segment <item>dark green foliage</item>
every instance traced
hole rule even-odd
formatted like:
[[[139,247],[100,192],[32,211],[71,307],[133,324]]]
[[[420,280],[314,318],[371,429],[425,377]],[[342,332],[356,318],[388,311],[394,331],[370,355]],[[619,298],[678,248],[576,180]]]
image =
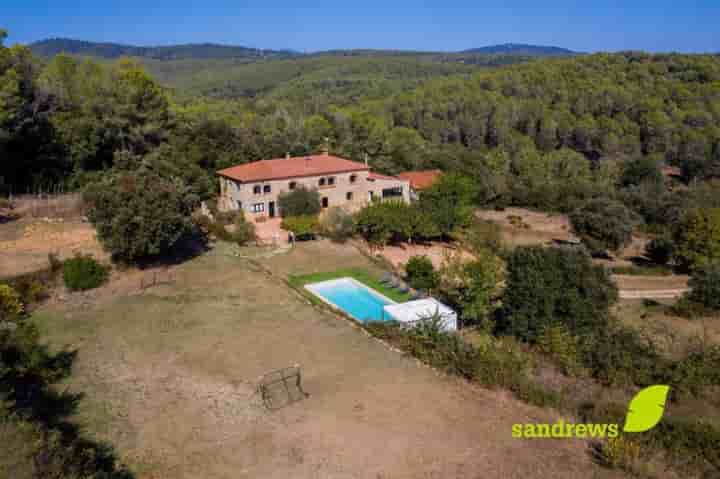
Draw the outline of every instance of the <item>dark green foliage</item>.
[[[384,245],[390,242],[413,241],[425,239],[437,238],[440,234],[438,226],[434,222],[432,217],[419,203],[409,204],[398,201],[386,201],[369,204],[355,215],[355,230],[370,243],[376,245]]]
[[[512,334],[524,340],[534,342],[543,329],[557,323],[563,324],[570,333],[580,337],[606,329],[609,319],[609,308],[618,298],[617,288],[604,268],[592,264],[590,257],[579,251],[559,248],[519,247],[512,252],[507,259],[507,270],[506,287],[503,297],[503,310],[497,325],[500,332]]]
[[[709,263],[695,269],[689,281],[689,286],[691,290],[688,296],[691,301],[698,303],[711,310],[720,310],[720,262]]]
[[[23,314],[24,309],[10,317],[0,317],[1,326],[0,331],[0,434],[3,439],[1,455],[12,455],[8,462],[4,456],[1,466],[10,466],[11,477],[24,477],[36,479],[56,478],[119,479],[132,479],[132,474],[118,463],[109,446],[97,443],[83,436],[79,427],[67,420],[70,415],[75,414],[80,395],[62,391],[54,385],[70,374],[75,353],[70,351],[52,352],[41,342],[39,331]],[[5,290],[6,286],[0,286],[0,299]],[[0,473],[7,473],[9,469],[3,468]]]
[[[311,215],[317,215],[321,210],[320,196],[317,190],[313,189],[308,189],[301,186],[293,190],[282,194],[278,198],[278,204],[280,212],[283,218],[288,217]]]
[[[145,257],[167,254],[181,238],[195,231],[191,216],[192,209],[197,205],[197,198],[187,192],[185,185],[178,181],[168,180],[151,171],[145,170],[138,170],[133,172],[123,171],[109,175],[88,187],[83,196],[88,205],[88,217],[98,231],[98,238],[105,248],[117,258],[126,261],[132,261]]]
[[[591,201],[571,214],[570,218],[574,231],[593,252],[619,251],[630,243],[633,231],[638,223],[637,217],[627,208],[623,204],[616,201],[605,199],[596,199]]]
[[[585,336],[581,336],[581,361],[589,369],[594,377],[606,384],[615,385],[630,385],[647,386],[657,383],[668,364],[660,355],[653,344],[635,330],[617,325],[609,327],[598,327],[590,332]]]
[[[471,178],[459,174],[447,173],[442,175],[438,181],[422,193],[420,200],[420,209],[429,216],[430,220],[436,227],[441,235],[447,236],[459,229],[468,225],[471,220],[473,211],[478,195],[478,190]]]
[[[63,265],[63,280],[68,289],[76,291],[80,291],[97,288],[107,280],[110,268],[101,264],[90,255],[83,256],[78,254],[74,257],[65,261]]]
[[[624,164],[621,179],[621,185],[625,187],[632,186],[637,186],[646,183],[662,183],[663,179],[658,158],[648,156],[629,161]]]
[[[408,282],[410,286],[416,289],[427,290],[433,290],[437,285],[439,280],[438,275],[430,259],[426,256],[413,256],[408,261],[405,266]]]
[[[654,263],[660,265],[666,265],[673,256],[675,247],[671,237],[662,236],[653,239],[645,246],[645,255]]]

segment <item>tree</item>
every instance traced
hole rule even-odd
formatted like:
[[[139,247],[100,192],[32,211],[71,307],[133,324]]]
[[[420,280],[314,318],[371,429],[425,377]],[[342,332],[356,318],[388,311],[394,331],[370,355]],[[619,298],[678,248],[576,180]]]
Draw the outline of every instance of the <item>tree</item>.
[[[654,156],[645,156],[626,162],[623,166],[620,182],[623,187],[636,186],[646,183],[653,183],[655,184],[663,182],[663,177],[661,172],[659,159]]]
[[[688,283],[691,290],[688,296],[690,300],[712,310],[720,310],[720,262],[714,262],[705,264],[695,269]]]
[[[599,198],[591,201],[571,214],[570,219],[574,231],[591,250],[596,252],[619,251],[630,243],[633,231],[639,220],[636,215],[622,204],[616,201],[603,198]]]
[[[665,236],[661,236],[653,239],[645,246],[645,253],[648,258],[655,263],[661,265],[667,264],[673,256],[675,246],[671,238]]]
[[[673,239],[676,245],[675,258],[679,265],[686,270],[692,270],[705,264],[720,260],[720,208],[694,208],[687,211],[675,227],[673,234]]]
[[[617,301],[618,291],[609,274],[603,267],[594,265],[588,255],[575,249],[559,248],[519,247],[512,252],[507,261],[507,272],[506,287],[502,298],[503,306],[497,325],[500,333],[515,335],[525,341],[534,342],[545,329],[557,323],[561,324],[572,334],[578,336],[593,334],[606,328],[609,322],[609,312],[611,305]]]
[[[295,189],[285,193],[280,194],[278,198],[278,205],[282,217],[310,215],[317,215],[321,210],[320,196],[317,190],[313,189],[308,189],[303,186],[300,186]]]
[[[467,225],[472,218],[473,210],[478,194],[478,190],[474,182],[466,176],[454,173],[446,173],[428,189],[424,191],[420,199],[420,208],[427,213],[438,230],[439,234],[447,236],[459,228]]]
[[[453,256],[445,263],[439,272],[440,276],[439,289],[445,299],[459,309],[461,318],[464,324],[490,327],[489,321],[493,313],[499,306],[499,299],[501,287],[505,272],[503,261],[489,250],[475,252],[476,259],[469,261],[460,255]]]
[[[146,168],[135,171],[121,171],[115,174],[108,174],[101,181],[90,184],[84,193],[84,198],[88,205],[88,217],[97,230],[98,238],[103,245],[115,258],[126,261],[132,261],[146,257],[166,254],[182,237],[196,231],[190,217],[193,208],[197,206],[197,198],[188,192],[187,186],[178,180],[169,180]]]
[[[405,266],[406,273],[410,286],[416,289],[427,290],[432,290],[437,286],[438,280],[438,275],[431,260],[426,256],[412,256],[408,261]]]

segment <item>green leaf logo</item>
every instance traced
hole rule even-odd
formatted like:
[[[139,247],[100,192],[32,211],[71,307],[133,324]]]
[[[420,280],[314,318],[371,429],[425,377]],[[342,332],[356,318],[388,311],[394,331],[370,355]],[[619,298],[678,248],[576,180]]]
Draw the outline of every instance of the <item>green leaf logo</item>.
[[[639,391],[631,401],[629,405],[628,412],[623,430],[625,432],[644,432],[649,430],[656,426],[662,418],[669,390],[669,386],[665,385],[654,385]]]

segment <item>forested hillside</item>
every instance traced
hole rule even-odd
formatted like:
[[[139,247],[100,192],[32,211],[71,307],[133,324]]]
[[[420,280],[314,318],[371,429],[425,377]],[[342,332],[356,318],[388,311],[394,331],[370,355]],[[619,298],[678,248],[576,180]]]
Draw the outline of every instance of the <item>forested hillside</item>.
[[[720,174],[720,59],[711,55],[600,54],[563,59],[544,59],[471,73],[470,67],[456,63],[430,62],[415,56],[356,55],[345,57],[319,55],[299,60],[282,60],[235,67],[255,96],[234,101],[184,97],[162,87],[136,63],[126,60],[110,65],[59,55],[46,64],[37,62],[26,47],[2,48],[0,70],[4,93],[1,114],[4,183],[18,189],[61,183],[76,187],[109,168],[125,168],[140,161],[155,163],[166,173],[184,178],[202,198],[214,194],[214,171],[231,164],[284,155],[315,152],[328,137],[334,152],[359,160],[367,154],[376,168],[388,172],[430,167],[465,172],[482,185],[482,202],[499,205],[509,204],[568,211],[589,198],[607,196],[619,198],[641,214],[650,225],[673,220],[673,212],[695,197],[717,202],[717,189],[708,182]],[[681,177],[672,189],[658,177],[661,166],[678,166]],[[218,92],[234,84],[218,79]]]
[[[60,54],[94,57],[108,59],[117,59],[124,56],[165,60],[187,59],[252,58],[285,58],[299,55],[299,53],[288,50],[264,50],[239,46],[220,45],[207,43],[164,46],[135,46],[112,43],[89,42],[85,41],[61,38],[54,38],[33,43],[29,46],[35,55],[50,57]]]

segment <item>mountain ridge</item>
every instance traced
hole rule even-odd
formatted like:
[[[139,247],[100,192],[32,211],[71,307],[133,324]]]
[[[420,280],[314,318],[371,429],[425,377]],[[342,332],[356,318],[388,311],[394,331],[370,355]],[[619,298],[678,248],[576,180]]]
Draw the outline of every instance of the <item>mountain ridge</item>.
[[[204,42],[159,46],[141,46],[109,42],[96,42],[64,38],[49,38],[29,44],[32,51],[39,56],[51,57],[64,52],[71,55],[90,56],[111,59],[127,56],[161,60],[203,59],[258,58],[291,58],[318,55],[378,55],[469,54],[535,56],[573,56],[581,53],[560,47],[510,43],[500,44],[462,50],[457,52],[423,51],[392,49],[331,49],[308,53],[303,53],[290,49],[264,49],[242,46]]]

